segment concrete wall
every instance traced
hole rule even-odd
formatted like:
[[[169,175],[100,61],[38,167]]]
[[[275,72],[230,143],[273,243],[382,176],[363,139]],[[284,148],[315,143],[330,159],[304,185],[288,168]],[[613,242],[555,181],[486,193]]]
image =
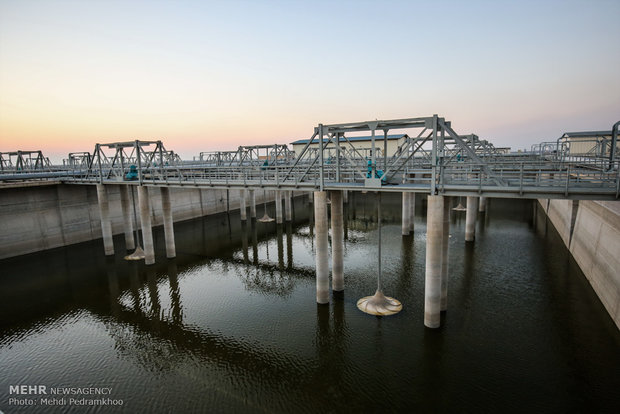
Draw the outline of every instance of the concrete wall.
[[[82,242],[102,237],[97,194],[95,185],[80,185],[57,184],[23,187],[0,188],[0,259]],[[225,190],[185,188],[171,188],[170,193],[174,222],[227,211],[227,205],[232,211],[239,209],[239,190]],[[119,185],[107,185],[113,234],[124,233],[120,199]],[[163,224],[160,188],[148,187],[151,200],[151,213],[153,226]],[[261,190],[255,192],[257,205],[266,197],[269,202],[274,200],[273,190],[265,193]],[[134,190],[135,204],[138,209],[138,191]],[[257,215],[262,217],[262,207],[257,207]],[[250,200],[248,192],[247,202],[249,206]],[[140,220],[138,211],[137,218],[139,224]]]
[[[620,201],[611,202],[585,201],[576,202],[564,200],[538,200],[545,210],[550,220],[559,233],[571,253],[617,326],[620,330]]]

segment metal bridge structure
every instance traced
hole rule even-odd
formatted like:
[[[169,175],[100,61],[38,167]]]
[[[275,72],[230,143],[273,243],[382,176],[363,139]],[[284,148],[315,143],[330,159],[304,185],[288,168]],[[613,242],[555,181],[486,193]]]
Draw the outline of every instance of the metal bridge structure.
[[[43,156],[42,151],[18,151],[11,152],[0,152],[0,173],[10,172],[43,171],[49,171],[51,168],[51,164],[49,158]]]
[[[532,152],[509,153],[474,135],[459,135],[449,122],[438,115],[426,117],[318,125],[303,149],[297,155],[285,145],[240,146],[236,151],[203,152],[191,161],[184,161],[173,151],[166,149],[161,141],[133,141],[96,144],[93,152],[70,153],[63,166],[52,167],[39,150],[35,158],[24,158],[25,152],[3,153],[0,181],[33,180],[59,180],[64,183],[95,184],[110,184],[241,189],[268,189],[318,191],[333,190],[418,192],[432,195],[524,198],[548,198],[616,200],[620,197],[620,158],[617,151],[618,122],[614,125],[611,139],[598,138],[588,153],[576,154],[570,151],[570,142],[565,138],[532,147]],[[348,138],[369,131],[371,136],[371,151],[359,151]],[[388,131],[405,133],[405,140],[395,153],[388,154]],[[20,162],[10,162],[6,154],[22,154]],[[127,175],[133,170],[135,175]]]

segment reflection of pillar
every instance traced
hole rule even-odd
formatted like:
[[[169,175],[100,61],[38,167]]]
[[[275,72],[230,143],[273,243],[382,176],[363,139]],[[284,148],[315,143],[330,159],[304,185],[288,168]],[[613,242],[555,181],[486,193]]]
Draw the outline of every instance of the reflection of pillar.
[[[348,198],[349,192],[348,190],[344,190],[343,193],[343,203],[348,203]]]
[[[161,306],[158,294],[158,290],[155,272],[155,268],[151,267],[146,268],[147,280],[147,285],[149,293],[151,307],[150,312],[152,317],[154,321],[159,321],[160,315]]]
[[[285,191],[285,219],[286,221],[290,221],[292,220],[292,216],[291,197],[292,199],[291,191]]]
[[[251,221],[252,241],[253,255],[253,264],[258,264],[258,258],[257,237],[257,230],[256,221],[252,220],[254,221]]]
[[[142,235],[144,244],[145,260],[145,264],[149,265],[155,263],[153,236],[151,227],[150,204],[149,196],[147,187],[143,186],[138,186],[138,197],[139,201]]]
[[[250,194],[250,217],[252,218],[256,218],[256,203],[255,190],[249,190]]]
[[[120,315],[121,307],[118,301],[120,295],[120,291],[118,279],[115,269],[114,257],[106,257],[106,268],[108,280],[109,293],[110,301],[110,309],[113,316],[117,317]]]
[[[283,222],[282,215],[282,206],[281,191],[276,189],[275,193],[276,211],[276,223],[279,223],[278,224]]]
[[[172,309],[172,319],[173,323],[178,324],[182,323],[182,308],[180,300],[180,294],[178,280],[178,274],[177,265],[175,260],[169,260],[168,263],[168,273],[170,288],[170,297]]]
[[[241,188],[240,193],[240,197],[239,201],[240,205],[240,217],[242,221],[248,220],[247,219],[247,211],[246,194],[246,190]]]
[[[167,187],[161,187],[161,195],[164,229],[165,240],[166,248],[166,254],[167,258],[172,258],[176,257],[176,251],[174,235],[174,229],[172,212],[170,199],[169,188]]]
[[[311,192],[309,194],[309,202],[312,203],[313,203],[314,199],[314,194],[315,193]]]
[[[247,225],[247,221],[242,221],[241,224],[241,228],[242,232],[241,236],[242,240],[242,247],[244,264],[248,264],[249,262],[248,242]]]
[[[127,185],[119,185],[121,205],[123,218],[123,223],[125,239],[126,247],[127,250],[131,250],[135,249],[135,244],[133,230],[133,224],[131,216],[132,212],[129,203],[129,189]]]
[[[478,211],[481,212],[485,212],[486,210],[486,197],[482,196],[480,196],[479,199],[479,206]]]
[[[426,327],[433,328],[438,328],[440,324],[441,275],[442,265],[442,251],[443,221],[444,201],[443,196],[428,195],[427,220],[426,263],[425,276],[425,308],[424,323]]]
[[[343,262],[344,242],[343,219],[343,208],[342,191],[331,191],[331,216],[332,238],[332,291],[340,291],[344,290]]]
[[[325,304],[329,303],[329,276],[328,253],[328,226],[327,207],[326,203],[328,194],[324,191],[315,191],[314,196],[315,226],[316,242],[316,252],[315,256],[316,264],[316,291],[317,303],[321,304]]]
[[[101,224],[105,255],[114,255],[114,250],[111,223],[109,215],[109,204],[108,200],[107,187],[102,184],[96,184],[99,205]]]
[[[129,274],[130,287],[131,297],[132,295],[133,308],[136,313],[141,314],[143,313],[141,308],[140,293],[140,284],[137,263],[133,262],[129,264],[131,270]]]
[[[448,271],[449,259],[449,239],[450,217],[451,206],[450,203],[450,197],[444,197],[443,215],[442,238],[442,251],[441,274],[441,298],[440,311],[447,311],[447,299],[448,279],[449,275]]]
[[[478,197],[468,196],[467,199],[466,217],[465,232],[465,241],[474,241],[475,237],[475,229],[476,219],[478,207],[477,205]]]
[[[404,192],[402,194],[402,235],[410,235],[410,222],[409,224],[410,216],[410,207],[409,205],[410,201],[410,197],[408,193]]]
[[[292,231],[292,223],[288,222],[286,225],[287,247],[287,268],[290,269],[293,267],[293,252]]]
[[[410,220],[409,218],[410,225],[409,227],[411,232],[415,231],[414,230],[415,207],[415,201],[416,197],[415,193],[411,192],[410,195],[409,208],[410,206]]]
[[[278,264],[279,270],[283,270],[284,268],[284,258],[283,237],[283,230],[281,225],[277,225],[277,237],[278,259]]]

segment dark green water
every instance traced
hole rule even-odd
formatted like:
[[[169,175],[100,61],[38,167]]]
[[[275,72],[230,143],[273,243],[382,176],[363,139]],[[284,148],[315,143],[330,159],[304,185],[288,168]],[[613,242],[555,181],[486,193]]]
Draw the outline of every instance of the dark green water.
[[[135,412],[432,412],[517,413],[620,412],[620,334],[550,223],[539,213],[534,227],[531,202],[492,199],[487,215],[479,215],[476,243],[464,243],[464,213],[453,214],[450,244],[449,308],[438,331],[423,327],[425,240],[425,207],[418,197],[414,237],[400,236],[400,196],[383,195],[384,292],[401,300],[404,311],[388,318],[363,315],[355,306],[358,298],[375,293],[377,260],[376,203],[373,195],[356,193],[346,209],[345,294],[331,298],[330,305],[316,306],[311,208],[302,198],[295,201],[294,224],[282,225],[257,223],[241,226],[238,215],[222,215],[175,224],[178,258],[166,261],[162,228],[156,229],[157,265],[147,266],[122,260],[123,239],[116,237],[117,257],[105,259],[101,240],[0,261],[0,410],[6,413]],[[35,394],[36,407],[9,405],[9,386],[22,384],[52,387],[111,387],[110,398],[124,401],[122,406],[42,406]]]

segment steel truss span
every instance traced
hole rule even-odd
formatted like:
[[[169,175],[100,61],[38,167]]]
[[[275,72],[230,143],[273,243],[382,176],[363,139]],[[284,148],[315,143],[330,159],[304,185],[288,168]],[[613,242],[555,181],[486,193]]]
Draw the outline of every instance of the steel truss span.
[[[613,139],[609,142],[593,144],[595,149],[586,154],[571,154],[565,140],[557,140],[554,151],[548,143],[539,144],[532,152],[510,153],[473,134],[459,135],[449,122],[438,115],[426,117],[331,124],[319,124],[301,151],[297,155],[284,144],[241,146],[235,151],[203,152],[191,161],[184,161],[173,151],[166,149],[161,141],[134,141],[96,144],[93,152],[70,153],[63,166],[52,166],[39,150],[24,158],[25,152],[3,153],[0,181],[54,180],[67,183],[92,183],[187,187],[226,188],[256,188],[313,191],[319,190],[398,191],[426,193],[433,195],[538,198],[617,200],[620,195],[620,158],[616,150],[618,123],[613,126]],[[348,139],[360,133],[370,134],[371,148],[363,152]],[[388,153],[388,131],[404,133],[404,140],[394,153]],[[16,163],[18,153],[22,155],[20,168]]]

